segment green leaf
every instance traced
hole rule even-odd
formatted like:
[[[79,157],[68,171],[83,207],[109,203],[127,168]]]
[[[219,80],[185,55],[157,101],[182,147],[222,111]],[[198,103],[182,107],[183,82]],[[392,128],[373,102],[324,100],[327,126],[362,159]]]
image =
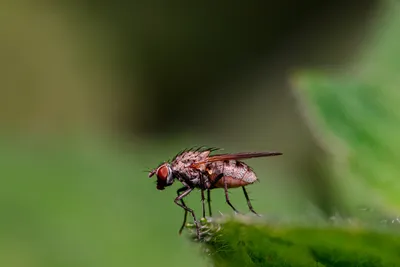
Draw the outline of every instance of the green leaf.
[[[338,266],[342,267],[359,266],[377,267],[382,266],[400,266],[400,256],[398,252],[400,248],[400,238],[389,231],[377,230],[372,230],[365,227],[361,227],[357,224],[344,224],[335,226],[327,224],[308,226],[300,224],[268,223],[264,221],[260,223],[248,217],[242,219],[233,219],[221,218],[216,221],[208,221],[203,227],[206,238],[202,238],[203,247],[208,256],[213,262],[215,266],[255,266],[259,267],[268,266],[324,266],[328,267]],[[192,230],[193,238],[196,231]]]
[[[400,69],[400,36],[398,32],[400,25],[400,5],[398,1],[387,0],[382,3],[382,12],[375,22],[373,29],[369,38],[365,40],[352,70],[336,75],[314,72],[301,73],[294,78],[294,90],[301,105],[301,111],[312,130],[317,140],[331,156],[331,161],[325,164],[329,174],[339,186],[339,192],[345,196],[345,202],[352,206],[363,204],[370,206],[378,206],[382,211],[398,213],[400,209],[400,111],[400,81],[399,77]]]
[[[329,78],[321,73],[308,73],[298,76],[295,82],[300,102],[303,103],[302,110],[318,141],[331,155],[332,160],[328,165],[336,182],[339,184],[341,191],[347,193],[348,203],[359,205],[378,206],[382,209],[393,212],[400,210],[400,169],[399,165],[400,159],[400,94],[396,88],[376,86],[359,80],[342,77]]]

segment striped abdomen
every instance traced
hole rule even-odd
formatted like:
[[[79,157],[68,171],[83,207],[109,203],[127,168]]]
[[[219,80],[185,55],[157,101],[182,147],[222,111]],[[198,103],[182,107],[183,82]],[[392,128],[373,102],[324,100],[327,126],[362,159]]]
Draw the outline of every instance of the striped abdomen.
[[[224,182],[227,181],[228,188],[232,188],[239,187],[254,183],[257,179],[256,175],[252,169],[247,165],[241,161],[233,160],[228,160],[224,161],[220,161],[208,163],[206,166],[206,172],[208,172],[210,179],[211,184],[219,174],[223,173],[224,176],[213,186],[219,188],[224,188]]]

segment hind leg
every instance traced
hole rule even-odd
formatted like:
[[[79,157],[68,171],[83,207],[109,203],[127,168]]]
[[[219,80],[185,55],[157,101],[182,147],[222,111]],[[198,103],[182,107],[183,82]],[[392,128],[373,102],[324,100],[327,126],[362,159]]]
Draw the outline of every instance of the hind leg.
[[[245,196],[247,203],[248,206],[250,211],[254,213],[255,215],[260,216],[258,213],[256,213],[252,206],[251,202],[249,198],[246,190],[244,186],[242,186],[243,192]]]

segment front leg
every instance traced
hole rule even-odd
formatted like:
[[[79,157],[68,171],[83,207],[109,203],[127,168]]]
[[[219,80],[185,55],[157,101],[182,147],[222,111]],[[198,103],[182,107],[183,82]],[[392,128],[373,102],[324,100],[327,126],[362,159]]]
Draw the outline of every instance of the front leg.
[[[185,210],[183,222],[181,227],[179,231],[179,235],[181,234],[186,224],[188,211],[186,210]],[[186,190],[187,188],[188,187],[183,187],[177,190],[177,196],[179,197],[181,193],[182,192]],[[181,204],[186,206],[183,199],[181,199]]]
[[[182,194],[175,198],[174,203],[183,208],[186,212],[190,212],[196,225],[196,230],[197,236],[200,240],[200,227],[195,215],[194,211],[186,206],[181,200],[190,193],[193,189],[194,188],[187,187],[185,191]]]

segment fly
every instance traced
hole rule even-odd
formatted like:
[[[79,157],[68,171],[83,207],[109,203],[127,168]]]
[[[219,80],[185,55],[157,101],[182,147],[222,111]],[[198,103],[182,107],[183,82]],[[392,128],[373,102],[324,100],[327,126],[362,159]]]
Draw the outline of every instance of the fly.
[[[210,190],[217,188],[223,188],[225,192],[226,203],[233,209],[235,213],[239,213],[237,209],[231,204],[228,194],[228,189],[241,187],[245,196],[249,210],[257,215],[253,208],[247,193],[245,186],[252,184],[257,181],[256,173],[248,165],[241,161],[245,159],[263,157],[283,155],[279,152],[244,152],[228,154],[223,154],[209,155],[214,151],[219,149],[200,147],[185,150],[177,154],[172,161],[165,162],[160,165],[149,173],[149,178],[156,174],[157,180],[157,190],[163,190],[167,187],[172,185],[176,178],[184,185],[177,192],[177,196],[173,202],[185,210],[183,223],[179,231],[181,233],[186,223],[188,212],[192,215],[196,228],[197,237],[200,238],[200,227],[193,210],[186,205],[183,199],[188,195],[196,188],[201,189],[201,196],[203,217],[205,217],[205,200],[204,191],[207,191],[207,198],[210,218],[212,216],[210,200]]]

